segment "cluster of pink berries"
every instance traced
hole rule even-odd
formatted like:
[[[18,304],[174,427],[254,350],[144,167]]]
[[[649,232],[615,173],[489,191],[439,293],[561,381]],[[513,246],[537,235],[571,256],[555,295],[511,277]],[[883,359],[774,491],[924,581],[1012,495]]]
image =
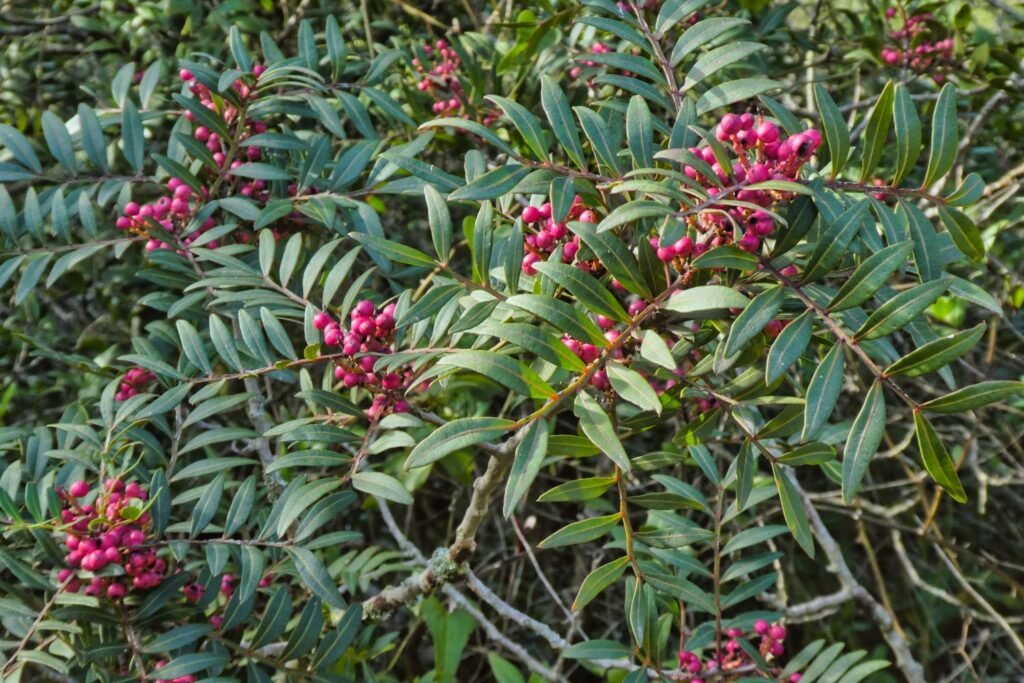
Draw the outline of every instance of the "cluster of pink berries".
[[[147,222],[152,221],[159,225],[167,231],[173,233],[188,224],[201,202],[206,199],[205,195],[201,197],[179,178],[171,178],[166,185],[171,194],[163,196],[150,203],[140,204],[132,200],[123,206],[122,213],[116,220],[115,224],[118,229],[144,235],[148,233]],[[200,230],[185,238],[185,244],[191,243],[202,233],[214,227],[216,223],[212,218],[208,218]],[[171,247],[168,243],[157,239],[149,239],[146,245],[146,251]],[[212,248],[217,246],[215,241],[206,245]]]
[[[156,679],[154,683],[193,683],[197,680],[195,674],[190,674],[170,679]],[[154,666],[154,670],[159,670],[167,666],[168,662],[167,660],[159,660]]]
[[[927,23],[935,18],[931,13],[907,16],[901,28],[891,30],[889,36],[893,41],[897,41],[899,45],[883,47],[880,55],[887,65],[907,68],[917,73],[927,73],[935,82],[940,84],[945,81],[946,75],[955,64],[954,41],[952,37],[935,40]],[[886,18],[890,20],[896,16],[896,8],[887,8]]]
[[[233,126],[240,114],[239,110],[232,105],[226,103],[222,112],[218,112],[218,107],[210,90],[196,79],[188,69],[182,69],[179,74],[180,78],[188,83],[191,91],[205,107],[224,119],[225,123]],[[229,141],[222,139],[219,134],[203,126],[199,126],[192,132],[195,139],[205,145],[212,154],[217,167],[223,167],[227,159],[227,149]],[[266,132],[267,125],[261,121],[245,120],[245,129],[240,136],[241,141],[253,135]],[[243,99],[254,98],[256,94],[241,78],[232,83],[232,89]],[[256,146],[248,146],[245,153],[249,161],[260,160],[261,150]],[[257,64],[252,69],[252,74],[257,78],[267,70],[265,66]],[[185,117],[190,121],[195,122],[195,115],[186,110]]]
[[[728,639],[724,644],[724,653],[719,653],[718,657],[713,656],[704,661],[695,653],[684,650],[679,651],[679,668],[695,676],[702,673],[709,676],[719,673],[720,675],[737,669],[749,663],[749,658],[737,639],[743,637],[743,630],[739,628],[730,628],[725,632]],[[769,661],[785,654],[784,640],[786,636],[786,628],[780,625],[772,625],[763,620],[756,620],[752,635],[760,636],[759,653]],[[789,683],[799,683],[802,677],[798,672],[783,680]],[[691,678],[691,683],[704,683],[704,678]]]
[[[562,246],[562,262],[572,264],[580,248],[580,240],[578,236],[569,237],[569,232],[565,223],[556,223],[552,216],[552,205],[546,202],[539,206],[527,206],[522,213],[522,218],[528,229],[533,231],[525,236],[525,252],[522,264],[523,273],[531,276],[536,274],[534,264],[545,260],[557,247]],[[583,204],[580,197],[576,195],[565,220],[569,221],[573,220],[588,223],[596,223],[595,213]]]
[[[817,129],[809,129],[783,139],[777,125],[769,120],[757,120],[750,112],[740,115],[729,113],[724,115],[716,127],[715,134],[719,141],[729,144],[737,158],[731,169],[723,169],[710,146],[689,148],[691,153],[708,164],[720,183],[732,188],[724,189],[689,164],[684,167],[685,175],[703,185],[710,198],[734,190],[736,200],[767,209],[777,202],[791,198],[791,193],[775,190],[744,189],[743,185],[752,185],[771,180],[795,180],[803,166],[820,146],[823,137]],[[763,238],[775,231],[774,221],[768,212],[746,206],[714,205],[688,218],[688,224],[700,234],[696,242],[685,237],[670,245],[661,246],[654,244],[660,260],[681,267],[683,260],[690,255],[699,256],[711,248],[734,242],[741,249],[753,253],[760,251]],[[739,240],[734,239],[734,226],[742,227],[743,233]]]
[[[135,367],[128,370],[123,377],[119,386],[119,390],[115,395],[115,400],[120,401],[124,401],[145,390],[147,384],[153,382],[156,378],[155,374],[141,367]]]
[[[435,114],[454,113],[462,108],[463,89],[457,73],[461,63],[460,56],[441,38],[434,44],[425,44],[422,52],[432,62],[425,66],[419,58],[413,58],[412,63],[417,73],[423,76],[416,85],[420,91],[431,94],[434,99],[432,110]]]
[[[366,387],[375,393],[373,402],[367,413],[371,420],[376,420],[390,412],[400,413],[409,411],[409,405],[401,396],[412,373],[387,372],[382,375],[374,372],[377,355],[390,353],[395,327],[395,304],[391,303],[379,309],[370,300],[363,300],[356,304],[351,313],[347,331],[325,311],[315,314],[313,326],[324,333],[324,344],[328,346],[340,346],[345,358],[335,360],[335,377],[347,388]]]
[[[120,478],[106,479],[91,505],[83,502],[93,489],[84,481],[75,481],[67,491],[57,490],[64,503],[60,521],[67,526],[65,545],[69,551],[65,559],[68,568],[58,571],[58,578],[61,583],[68,582],[67,591],[78,592],[84,579],[89,579],[83,593],[93,596],[105,596],[112,599],[124,598],[130,590],[148,590],[161,584],[167,568],[165,561],[157,557],[155,549],[143,547],[151,521],[149,512],[139,512],[148,496],[137,482],[124,483]],[[103,576],[95,575],[109,566],[119,566],[124,574]],[[82,573],[92,574],[91,579]]]

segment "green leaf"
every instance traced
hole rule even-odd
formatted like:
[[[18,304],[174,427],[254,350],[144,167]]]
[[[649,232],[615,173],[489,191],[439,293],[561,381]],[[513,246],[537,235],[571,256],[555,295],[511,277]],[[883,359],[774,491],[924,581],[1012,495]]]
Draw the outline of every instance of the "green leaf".
[[[540,161],[548,161],[548,150],[544,140],[543,130],[538,119],[525,107],[510,99],[495,95],[489,95],[484,98],[490,100],[499,106],[505,114],[512,122],[523,137],[524,140]]]
[[[844,357],[841,343],[835,343],[815,370],[807,389],[805,400],[804,423],[800,438],[801,442],[809,442],[827,421],[838,400],[844,379]]]
[[[658,202],[646,200],[637,200],[617,207],[600,222],[597,227],[597,233],[605,232],[624,225],[633,223],[645,218],[662,217],[675,214],[677,209]]]
[[[903,328],[930,306],[949,286],[951,280],[947,278],[924,283],[895,295],[872,313],[853,337],[856,341],[873,339],[884,336]]]
[[[773,462],[772,466],[776,487],[778,491],[784,517],[789,530],[805,553],[813,560],[815,552],[814,543],[806,511],[798,491],[789,478],[791,474],[785,471],[783,467]]]
[[[825,88],[820,84],[816,84],[814,88],[814,99],[820,114],[826,142],[830,153],[831,165],[831,178],[836,178],[844,167],[849,157],[850,143],[850,131],[842,114]]]
[[[465,350],[443,355],[438,362],[438,366],[453,366],[480,374],[523,396],[530,396],[539,392],[545,396],[553,396],[556,392],[538,376],[530,376],[530,371],[522,365],[518,359],[500,353],[482,350]]]
[[[923,282],[938,279],[942,274],[942,247],[935,229],[932,223],[917,206],[900,199],[898,204],[897,215],[905,220],[914,243],[915,263],[917,267],[919,279]]]
[[[836,452],[835,447],[818,442],[812,442],[799,447],[782,456],[777,458],[777,462],[792,466],[820,465],[835,460]]]
[[[503,517],[509,518],[519,502],[526,494],[537,475],[547,452],[549,428],[548,423],[543,420],[537,420],[528,426],[522,440],[517,446],[512,465],[506,484],[503,505]]]
[[[660,415],[662,408],[660,400],[648,380],[637,372],[626,367],[620,363],[612,362],[606,365],[607,374],[613,388],[625,400],[646,411],[652,411]]]
[[[349,236],[355,241],[365,246],[370,250],[390,260],[400,263],[416,266],[434,267],[437,263],[421,251],[403,244],[367,234],[356,232],[350,232]]]
[[[410,469],[430,464],[457,450],[500,438],[514,423],[509,420],[487,417],[459,418],[443,425],[425,438],[413,449],[405,463],[405,468]]]
[[[598,113],[586,107],[578,106],[573,109],[587,138],[602,164],[616,176],[621,173],[617,152],[618,141],[612,133],[607,123]]]
[[[558,502],[580,502],[594,499],[600,497],[612,486],[616,484],[617,479],[614,475],[605,477],[591,477],[572,480],[548,490],[538,497],[536,501],[545,503]]]
[[[208,624],[189,624],[174,628],[157,636],[142,647],[141,651],[148,654],[167,653],[183,648],[208,635],[214,629]]]
[[[896,171],[893,177],[892,186],[898,186],[902,180],[914,168],[921,151],[921,123],[906,85],[901,83],[895,86],[894,103],[894,116],[896,147]]]
[[[208,375],[212,373],[212,367],[207,353],[199,335],[194,326],[186,320],[177,320],[176,325],[181,341],[183,350],[187,358],[198,368]]]
[[[508,164],[491,170],[467,184],[451,192],[448,197],[449,201],[479,201],[499,198],[511,192],[531,171],[530,167],[513,164]]]
[[[556,82],[548,74],[542,74],[540,78],[541,86],[541,105],[547,117],[555,137],[565,150],[573,162],[583,171],[587,168],[581,143],[572,115],[567,98]]]
[[[231,174],[235,176],[267,181],[278,180],[292,180],[292,174],[285,170],[266,163],[256,162],[248,162],[230,170]]]
[[[632,656],[632,650],[627,646],[611,640],[587,640],[568,647],[562,652],[562,656],[568,659],[596,660],[609,659],[624,659]]]
[[[973,328],[933,340],[904,356],[889,366],[885,371],[886,376],[892,376],[902,374],[909,376],[918,376],[941,368],[963,355],[973,348],[982,337],[987,327],[986,323],[980,323]]]
[[[629,563],[629,556],[624,556],[598,567],[588,574],[583,581],[571,608],[572,612],[581,610],[609,586],[621,577]]]
[[[328,604],[339,609],[345,609],[346,605],[332,579],[319,559],[310,550],[295,546],[291,546],[284,549],[292,559],[303,585],[309,588],[313,594]]]
[[[487,657],[492,675],[496,683],[526,683],[526,679],[523,676],[513,664],[499,655],[493,652],[488,652]],[[531,683],[535,680],[531,677]]]
[[[74,151],[71,137],[64,122],[54,113],[48,110],[43,112],[41,120],[44,138],[51,154],[60,164],[64,169],[73,174],[77,173],[77,164],[74,157]]]
[[[890,663],[883,660],[874,660],[861,663],[847,671],[837,683],[859,683],[875,672],[888,668]]]
[[[686,289],[671,296],[664,306],[665,310],[679,313],[690,319],[725,317],[731,308],[744,308],[751,302],[743,294],[733,288],[717,285],[706,285]]]
[[[102,127],[94,110],[83,103],[80,103],[77,110],[81,133],[82,146],[90,160],[99,168],[105,172],[109,169],[106,152],[107,141],[102,131]]]
[[[852,424],[844,450],[842,466],[842,488],[843,498],[847,505],[852,503],[872,458],[875,454],[884,435],[886,418],[886,407],[881,381],[876,381],[870,389],[858,414]]]
[[[21,279],[15,291],[14,302],[15,306],[19,306],[34,290],[38,284],[52,259],[52,254],[38,254],[30,258],[22,273]]]
[[[405,505],[412,504],[413,498],[405,487],[395,478],[383,472],[358,472],[352,476],[352,483],[354,488],[368,494],[378,496],[387,500]]]
[[[937,208],[942,222],[957,248],[971,261],[981,261],[985,255],[985,247],[979,230],[973,221],[964,213],[956,209],[939,204]]]
[[[946,414],[963,412],[985,406],[1024,393],[1024,382],[1016,381],[997,380],[980,383],[962,388],[945,395],[922,404],[921,408],[933,412]]]
[[[610,232],[598,232],[592,224],[573,221],[568,224],[569,229],[599,258],[604,266],[613,277],[628,290],[648,300],[654,298],[653,294],[637,275],[640,271],[639,265],[632,253],[617,235]]]
[[[621,517],[620,512],[610,515],[594,517],[572,523],[560,529],[540,542],[538,548],[547,549],[566,546],[594,540],[608,533],[619,524]]]
[[[566,264],[547,261],[535,263],[534,268],[540,273],[552,279],[555,283],[569,291],[577,300],[595,314],[599,314],[620,322],[628,322],[630,317],[612,293],[590,274],[576,267]]]
[[[908,261],[909,256],[913,249],[913,241],[907,240],[884,248],[864,260],[831,301],[828,307],[829,311],[839,311],[856,306],[869,299],[888,279],[893,272]]]
[[[812,282],[820,279],[832,271],[848,252],[848,247],[857,233],[869,207],[867,200],[859,200],[846,209],[821,232],[820,236],[801,276],[803,282]]]
[[[445,200],[437,190],[431,185],[424,185],[424,192],[428,213],[428,219],[431,231],[431,235],[435,250],[439,258],[439,262],[443,264],[447,263],[452,243],[452,227],[451,218]]]
[[[191,515],[190,536],[194,537],[201,533],[210,523],[217,511],[223,491],[225,476],[223,472],[205,487]]]
[[[635,167],[641,168],[653,166],[653,125],[650,111],[643,97],[635,94],[629,101],[626,116],[626,133],[628,147],[633,158]]]
[[[733,79],[708,89],[696,103],[696,114],[702,115],[733,104],[747,100],[771,90],[785,88],[784,84],[779,81],[756,77]]]
[[[648,330],[644,332],[640,348],[640,357],[646,361],[673,371],[677,368],[677,364],[668,345],[660,335],[654,330]]]
[[[474,334],[493,336],[519,346],[540,358],[556,366],[575,372],[582,372],[586,366],[576,355],[571,352],[559,338],[535,326],[521,323],[484,323],[476,326],[470,331]]]
[[[979,174],[972,172],[964,178],[959,188],[946,198],[946,206],[967,206],[973,204],[982,198],[985,188],[985,183]]]
[[[928,165],[921,188],[927,188],[950,171],[955,161],[959,140],[957,124],[956,101],[957,87],[951,83],[945,83],[936,102],[933,114]]]
[[[603,348],[608,346],[608,341],[598,326],[579,309],[566,302],[537,294],[518,294],[507,299],[504,303],[524,310],[538,317],[552,325],[556,330],[566,333],[582,342],[589,342]]]
[[[22,165],[30,169],[37,174],[43,171],[38,157],[25,136],[15,128],[6,124],[0,124],[0,144],[7,148]]]
[[[151,680],[165,679],[167,680],[211,669],[222,669],[228,662],[228,656],[220,652],[203,652],[181,655],[176,657],[160,669],[152,670],[147,677]]]
[[[967,496],[957,474],[955,466],[946,448],[930,423],[920,411],[914,411],[915,430],[919,449],[925,469],[934,480],[955,500],[961,503],[967,503]]]
[[[442,127],[450,127],[467,131],[482,138],[512,158],[517,158],[518,156],[514,149],[501,139],[491,130],[480,123],[472,120],[451,117],[447,117],[426,122],[419,126],[420,130],[429,128]]]
[[[765,380],[768,385],[772,384],[787,371],[790,366],[802,356],[812,337],[814,318],[809,310],[789,323],[780,333],[769,349],[766,360],[765,369]]]
[[[894,87],[893,81],[889,80],[885,85],[869,116],[863,137],[863,154],[860,177],[860,183],[869,182],[873,177],[886,142],[893,115]]]
[[[585,391],[580,391],[577,395],[574,405],[574,414],[579,420],[580,428],[587,437],[593,443],[621,469],[628,472],[631,468],[629,459],[609,417],[597,400]]]
[[[657,37],[662,37],[665,33],[684,19],[689,18],[692,14],[708,4],[709,0],[668,0],[661,5],[655,24],[655,32]]]
[[[767,324],[773,320],[781,309],[785,296],[785,288],[777,285],[767,289],[750,301],[746,308],[740,313],[730,327],[723,353],[726,358],[733,356],[741,350],[752,339],[762,331]]]
[[[137,172],[141,172],[144,162],[145,147],[143,127],[140,115],[135,105],[131,100],[126,100],[122,114],[122,147],[124,155],[130,166]]]
[[[765,542],[770,539],[787,532],[788,528],[783,525],[772,524],[763,526],[747,528],[733,536],[726,544],[722,551],[722,555],[727,555]]]
[[[731,268],[747,272],[755,270],[758,265],[758,259],[754,254],[744,251],[733,245],[724,245],[710,250],[692,260],[692,267],[697,268]]]
[[[746,41],[733,41],[708,51],[700,56],[689,70],[681,87],[681,91],[687,91],[707,78],[732,65],[766,48],[764,44]]]
[[[697,22],[684,31],[681,38],[677,41],[670,55],[669,62],[671,66],[675,67],[699,48],[707,45],[730,30],[751,24],[748,19],[735,17],[711,17]]]
[[[298,360],[298,356],[292,343],[279,319],[271,313],[270,309],[265,307],[261,307],[260,312],[261,320],[268,338],[276,350],[286,357],[292,360]]]

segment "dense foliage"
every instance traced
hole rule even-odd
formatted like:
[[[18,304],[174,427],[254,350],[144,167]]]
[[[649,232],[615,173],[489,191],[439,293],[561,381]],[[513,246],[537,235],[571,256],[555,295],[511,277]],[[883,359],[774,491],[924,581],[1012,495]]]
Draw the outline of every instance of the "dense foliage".
[[[0,4],[0,311],[0,468],[2,680],[153,681],[709,681],[1012,680],[1024,675],[1021,411],[1024,407],[1021,108],[1024,15],[1008,4],[675,0],[421,4],[167,0]]]

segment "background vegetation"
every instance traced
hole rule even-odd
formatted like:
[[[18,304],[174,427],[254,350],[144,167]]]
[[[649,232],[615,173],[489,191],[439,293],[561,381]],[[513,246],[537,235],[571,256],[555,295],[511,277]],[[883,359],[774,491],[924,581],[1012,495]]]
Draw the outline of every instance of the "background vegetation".
[[[3,680],[611,680],[813,680],[1014,681],[1024,676],[1023,380],[1024,10],[1007,2],[554,2],[520,3],[282,0],[86,0],[0,3],[0,358],[0,592]],[[787,136],[811,126],[824,140],[795,174],[764,186],[776,232],[746,251],[722,240],[704,256],[659,254],[716,212],[748,217],[755,207],[726,203],[698,160],[671,150],[711,146],[727,111],[776,121]],[[121,495],[119,525],[140,531],[155,586],[135,586],[118,563],[143,550],[124,548],[108,567],[67,569],[68,530],[83,512],[68,498],[80,479],[90,493],[108,478],[139,486]],[[395,370],[400,393],[344,384],[365,369],[315,319],[323,309],[344,326],[361,301],[396,306],[397,336],[379,333],[378,379]],[[589,270],[523,265],[526,208],[549,202],[566,223]],[[129,203],[157,203],[174,176],[195,192],[171,226],[125,219]],[[602,345],[595,314],[607,315],[626,340],[581,363],[559,340],[563,333]],[[757,620],[786,625],[782,656],[754,631]],[[707,661],[735,637],[734,673],[707,670]],[[737,158],[728,139],[707,162],[721,168]],[[216,149],[234,161],[260,150],[228,174],[212,159]],[[198,126],[221,132],[223,148],[198,139]],[[680,651],[698,653],[706,668],[692,673]]]

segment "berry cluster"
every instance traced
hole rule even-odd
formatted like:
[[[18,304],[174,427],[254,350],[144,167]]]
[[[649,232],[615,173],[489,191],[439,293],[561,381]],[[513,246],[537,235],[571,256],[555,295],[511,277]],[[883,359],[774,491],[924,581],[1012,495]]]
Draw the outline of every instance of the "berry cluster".
[[[153,221],[168,232],[175,233],[186,226],[206,196],[201,196],[182,180],[176,177],[170,179],[166,185],[171,194],[162,196],[150,203],[140,204],[134,201],[127,202],[122,210],[122,214],[116,220],[115,225],[119,229],[139,234],[148,234],[147,222]],[[183,241],[187,244],[195,240],[201,233],[214,227],[216,222],[210,218],[205,221],[200,230],[186,237]],[[156,239],[149,239],[146,245],[146,251],[171,247],[167,242]],[[213,249],[217,246],[215,241],[206,245]]]
[[[534,264],[545,260],[557,248],[561,246],[562,262],[572,264],[580,248],[580,240],[578,236],[569,237],[569,232],[565,222],[555,222],[552,216],[552,205],[546,202],[539,206],[527,206],[522,213],[523,221],[531,232],[524,237],[525,252],[522,264],[522,272],[527,275],[536,275]],[[565,221],[574,220],[587,223],[596,223],[595,213],[585,206],[579,196],[575,196]]]
[[[335,377],[347,388],[366,387],[375,393],[373,402],[367,413],[371,420],[376,420],[390,412],[401,413],[409,410],[409,405],[401,396],[411,376],[411,372],[390,372],[380,375],[374,372],[377,355],[391,353],[395,324],[394,312],[395,304],[391,303],[379,309],[370,300],[363,300],[356,304],[351,313],[347,331],[325,311],[315,314],[313,326],[324,333],[324,344],[328,346],[340,346],[344,357],[335,361]]]
[[[430,94],[434,99],[432,110],[435,114],[456,113],[462,108],[463,89],[457,74],[461,61],[456,52],[442,38],[434,44],[423,45],[422,52],[431,63],[424,65],[419,58],[413,58],[412,64],[418,74],[422,76],[416,86],[419,90]]]
[[[919,74],[927,73],[937,84],[943,83],[955,64],[954,41],[951,36],[938,40],[929,24],[934,18],[931,13],[906,16],[900,29],[890,29],[889,36],[896,44],[882,48],[881,58],[888,65],[906,68]],[[887,8],[886,18],[891,21],[896,15],[896,8]]]
[[[119,386],[119,390],[115,395],[115,400],[120,401],[124,401],[141,392],[146,388],[145,386],[156,379],[155,374],[141,367],[135,367],[128,370],[123,377]]]
[[[750,112],[740,115],[729,113],[724,115],[715,128],[716,139],[730,146],[736,157],[729,169],[723,168],[710,146],[689,148],[689,152],[707,164],[725,189],[692,165],[685,165],[684,170],[687,177],[698,182],[712,199],[726,192],[735,191],[735,200],[767,209],[777,202],[791,198],[791,193],[775,190],[743,188],[770,180],[797,180],[801,168],[821,145],[822,137],[818,130],[812,128],[783,139],[775,122],[762,119],[758,120]],[[652,241],[660,260],[682,269],[685,258],[699,256],[711,248],[735,242],[739,248],[752,253],[760,251],[763,239],[775,230],[774,220],[767,211],[746,206],[713,205],[695,215],[688,217],[688,223],[699,235],[696,240],[685,237],[668,246]],[[742,236],[736,239],[737,228],[742,229]]]
[[[195,674],[190,674],[170,679],[156,679],[154,683],[193,683],[197,680]],[[154,670],[159,670],[166,666],[169,662],[166,660],[159,660],[154,666]]]
[[[210,90],[196,79],[188,69],[182,69],[179,77],[188,84],[191,91],[205,107],[221,118],[233,129],[238,118],[241,114],[238,108],[226,103],[222,112],[218,112],[218,107]],[[192,132],[195,139],[205,145],[212,154],[217,167],[223,167],[227,159],[228,141],[222,139],[220,135],[204,126],[199,126]],[[266,132],[267,128],[266,123],[247,119],[238,141],[243,140],[253,135]],[[232,88],[242,100],[254,98],[256,94],[241,78],[232,83]],[[261,159],[261,149],[256,146],[247,146],[245,153],[249,161]],[[257,78],[267,69],[262,65],[254,65],[251,72]],[[195,122],[195,114],[186,110],[185,117],[190,121]]]
[[[171,233],[178,233],[189,223],[202,204],[209,199],[209,189],[203,186],[199,192],[180,178],[172,177],[167,183],[168,193],[145,205],[134,201],[126,203],[114,225],[119,229],[144,235],[149,233],[147,223],[154,223]],[[225,104],[222,111],[218,111],[218,106],[208,88],[196,80],[193,74],[186,69],[179,74],[203,105],[234,128],[241,113],[235,106]],[[200,125],[193,130],[193,137],[210,151],[215,167],[205,169],[216,177],[228,161],[228,141],[207,127]],[[223,177],[228,181],[238,181],[237,193],[264,203],[269,199],[269,191],[265,180],[237,179],[229,173]],[[244,127],[239,136],[239,141],[267,131],[267,125],[260,121],[246,119]],[[183,238],[183,244],[188,245],[217,224],[213,218],[207,218],[198,230]],[[255,92],[239,78],[231,87],[241,99],[254,98]],[[260,159],[262,154],[261,147],[250,145],[244,148],[245,160],[252,161]],[[147,252],[171,247],[167,242],[151,238],[146,245]],[[262,65],[256,65],[251,72],[257,77],[266,70]],[[243,160],[235,159],[228,164],[231,170],[244,164]],[[185,118],[194,122],[196,117],[191,111],[185,111]],[[203,246],[215,249],[219,244],[214,239]]]
[[[696,653],[685,650],[679,651],[679,661],[680,669],[693,675],[703,674],[710,676],[718,672],[727,673],[750,663],[750,658],[742,648],[738,639],[744,636],[743,630],[739,628],[731,628],[726,631],[727,639],[724,644],[724,652],[719,653],[718,657],[712,656],[703,661]],[[784,642],[786,635],[786,628],[780,625],[772,625],[764,620],[756,620],[751,637],[760,637],[759,652],[767,661],[771,661],[783,655],[785,650]],[[799,683],[802,677],[798,672],[784,679],[787,683]],[[704,678],[697,677],[690,679],[692,683],[704,683]]]
[[[98,487],[92,504],[83,502],[93,491],[85,481],[75,481],[67,491],[57,489],[64,505],[60,521],[67,526],[65,544],[69,551],[65,559],[68,568],[58,571],[58,578],[72,592],[78,592],[84,580],[89,580],[83,593],[93,596],[105,596],[112,599],[123,599],[130,590],[144,590],[154,588],[162,582],[167,568],[165,561],[157,557],[155,548],[143,548],[151,522],[149,512],[141,512],[148,495],[137,482],[124,483],[120,478],[106,479],[102,488]],[[108,567],[118,567],[117,573],[98,574]]]

